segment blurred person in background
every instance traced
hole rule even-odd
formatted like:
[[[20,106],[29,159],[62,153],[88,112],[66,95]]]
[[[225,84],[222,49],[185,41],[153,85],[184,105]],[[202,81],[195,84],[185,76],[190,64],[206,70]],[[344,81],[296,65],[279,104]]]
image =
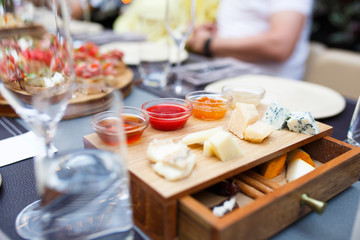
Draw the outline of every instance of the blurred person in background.
[[[217,14],[216,23],[208,23],[197,26],[194,31],[192,36],[187,43],[187,48],[196,53],[205,55],[209,57],[232,57],[242,61],[252,63],[258,67],[264,74],[300,80],[303,78],[309,45],[309,37],[311,25],[311,19],[313,0],[254,0],[250,1],[244,0],[220,0],[219,6]]]
[[[118,33],[133,32],[141,32],[141,17],[144,15],[150,15],[155,17],[153,18],[162,23],[165,21],[165,14],[166,0],[132,0],[125,10],[116,20],[114,24],[113,30]],[[196,23],[201,24],[212,21],[215,21],[217,8],[219,0],[197,0],[196,17]],[[158,27],[162,24],[154,24],[154,22],[149,22],[144,24],[146,24],[146,28],[153,32],[153,41],[161,41],[168,36],[167,32],[164,26],[163,28]],[[184,5],[190,5],[191,1],[190,0],[186,0]],[[183,22],[183,24],[187,24],[183,19],[179,18],[178,20]],[[176,2],[178,0],[168,0]],[[172,4],[169,6],[173,6],[176,4]]]
[[[67,0],[71,10],[71,14],[72,18],[81,20],[85,20],[102,24],[105,28],[112,29],[113,24],[116,19],[120,14],[121,7],[131,2],[131,0],[72,0]]]

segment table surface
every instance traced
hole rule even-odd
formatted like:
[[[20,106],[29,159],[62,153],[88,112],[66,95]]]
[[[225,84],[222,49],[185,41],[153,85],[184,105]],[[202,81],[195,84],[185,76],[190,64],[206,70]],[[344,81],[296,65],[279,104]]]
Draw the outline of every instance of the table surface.
[[[359,201],[360,191],[360,182],[357,182],[349,188],[329,201],[326,211],[321,215],[312,212],[276,235],[271,239],[329,239],[350,239]],[[23,161],[0,168],[3,179],[3,185],[0,190],[0,207],[1,211],[0,220],[0,229],[11,239],[21,239],[16,233],[14,227],[15,218],[20,211],[26,206],[39,198],[35,185],[35,179],[32,159],[28,159]],[[67,120],[60,122],[57,134],[55,140],[55,146],[61,151],[83,148],[83,144],[82,137],[93,132],[90,123],[90,116]],[[346,109],[340,114],[331,118],[319,120],[334,127],[333,137],[342,140],[346,138],[346,134],[352,113],[355,106],[355,101],[347,99]],[[124,100],[124,105],[139,107],[146,101],[158,97],[155,95],[147,92],[135,86],[131,93]],[[144,238],[137,233],[135,239],[141,239]]]

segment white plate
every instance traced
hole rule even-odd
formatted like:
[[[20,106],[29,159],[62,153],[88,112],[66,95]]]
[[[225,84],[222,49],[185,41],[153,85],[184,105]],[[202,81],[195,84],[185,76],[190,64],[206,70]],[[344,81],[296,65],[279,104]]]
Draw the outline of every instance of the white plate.
[[[101,52],[105,52],[110,51],[116,49],[120,50],[124,53],[124,57],[123,60],[125,64],[130,65],[138,65],[140,61],[140,42],[114,42],[106,44],[105,44],[99,47]],[[152,48],[148,46],[153,43],[147,43],[147,45],[146,49],[148,52],[144,53],[148,56],[152,56],[152,58],[148,58],[148,61],[158,61],[158,56],[161,56],[165,54],[159,52],[159,51],[156,47]],[[170,49],[170,61],[175,64],[177,55],[177,50],[175,46],[171,46]],[[188,55],[187,51],[183,50],[180,55],[181,61],[187,60],[188,56]],[[165,50],[166,52],[166,48],[162,48]],[[155,43],[154,46],[156,45]]]
[[[212,91],[221,92],[222,87],[227,84],[245,84],[258,85],[265,89],[265,96],[262,102],[269,105],[271,102],[275,102],[282,106],[287,108],[292,111],[310,111],[312,115],[315,119],[319,119],[334,116],[342,112],[346,106],[346,102],[343,96],[337,92],[329,88],[317,84],[306,82],[293,80],[262,75],[245,75],[234,78],[230,78],[215,82],[206,86],[205,90]]]

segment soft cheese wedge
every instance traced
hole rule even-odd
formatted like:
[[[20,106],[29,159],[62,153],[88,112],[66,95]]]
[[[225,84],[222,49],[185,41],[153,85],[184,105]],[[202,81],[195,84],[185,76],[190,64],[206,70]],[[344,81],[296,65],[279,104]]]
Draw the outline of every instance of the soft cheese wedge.
[[[186,169],[180,169],[167,164],[163,162],[158,162],[152,165],[153,170],[158,174],[166,179],[170,181],[175,181],[180,180],[188,176],[192,171],[195,165],[196,160],[194,155],[190,155],[187,159],[187,165]]]
[[[180,142],[175,142],[171,140],[160,140],[154,139],[149,145],[147,151],[147,155],[151,162],[153,170],[158,174],[168,180],[172,181],[179,180],[188,176],[192,171],[195,165],[196,160],[195,155],[191,153],[189,148],[184,144]]]
[[[260,121],[248,126],[245,131],[245,140],[255,143],[260,143],[274,131],[275,129],[273,126],[267,123]]]
[[[191,133],[187,135],[181,139],[181,142],[187,145],[198,144],[202,144],[212,135],[222,130],[222,127],[215,127],[217,128],[213,128],[205,130],[192,133]]]
[[[239,157],[242,156],[242,152],[240,148],[236,142],[233,136],[229,133],[224,131],[220,131],[210,137],[208,140],[211,145],[215,155],[222,161],[226,161],[234,159]]]
[[[259,118],[259,114],[254,104],[238,103],[236,103],[236,107],[234,111],[232,113],[229,122],[228,126],[228,130],[237,136],[241,139],[244,139],[245,136],[244,136],[246,128],[250,125],[256,122]]]
[[[286,178],[288,182],[294,181],[295,180],[310,172],[315,169],[314,167],[304,161],[300,159],[295,159],[287,163],[287,167]]]

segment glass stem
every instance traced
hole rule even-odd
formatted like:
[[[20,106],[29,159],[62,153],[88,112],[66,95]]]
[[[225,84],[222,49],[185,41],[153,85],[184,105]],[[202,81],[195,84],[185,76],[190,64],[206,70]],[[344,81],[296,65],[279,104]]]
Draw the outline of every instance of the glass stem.
[[[45,155],[48,159],[53,157],[54,153],[52,149],[52,144],[55,133],[55,128],[49,125],[51,124],[47,123],[44,126],[44,130],[45,134],[44,138],[45,144]]]
[[[176,76],[176,85],[179,89],[182,85],[182,80],[180,76],[180,72],[179,68],[181,65],[181,53],[185,46],[185,41],[182,41],[177,47],[177,51],[176,68],[177,69]]]

